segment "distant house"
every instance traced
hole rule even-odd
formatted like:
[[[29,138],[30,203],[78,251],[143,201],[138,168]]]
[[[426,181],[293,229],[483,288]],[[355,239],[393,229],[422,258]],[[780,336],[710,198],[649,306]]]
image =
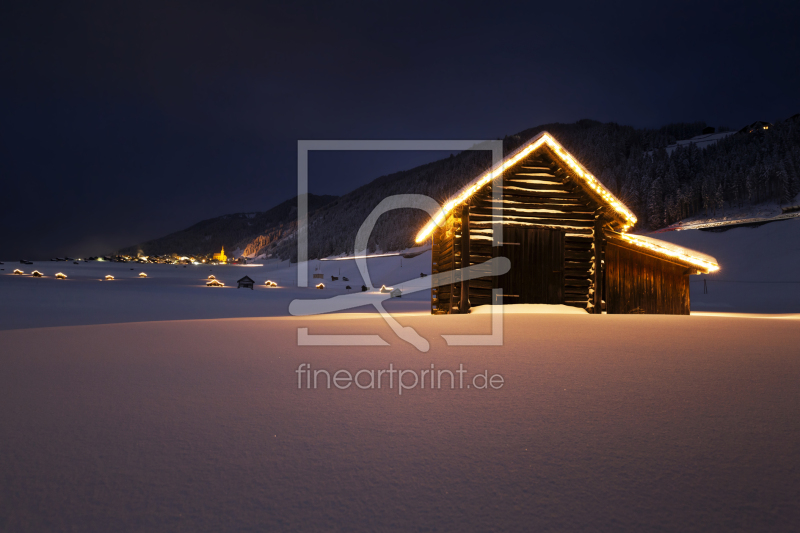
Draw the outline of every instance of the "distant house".
[[[759,133],[772,128],[773,124],[763,121],[757,121],[747,126],[746,126],[736,133]]]
[[[254,289],[254,282],[249,276],[245,276],[237,281],[238,285],[237,288],[248,288],[252,290]]]
[[[227,257],[224,252],[224,245],[221,250],[221,252],[213,254],[213,260],[218,262],[223,263],[227,262]]]
[[[421,244],[432,236],[432,271],[438,284],[431,290],[431,310],[433,314],[465,313],[474,305],[499,304],[563,304],[580,308],[592,313],[628,314],[632,313],[690,314],[689,275],[716,271],[720,268],[715,258],[655,239],[626,233],[637,221],[633,213],[554,139],[548,132],[542,132],[510,154],[499,164],[469,183],[443,206],[433,219],[417,235],[416,242]],[[499,257],[508,258],[511,270],[501,275],[486,275],[471,279],[461,276],[458,270],[477,266]],[[500,224],[496,223],[493,207],[500,207]]]

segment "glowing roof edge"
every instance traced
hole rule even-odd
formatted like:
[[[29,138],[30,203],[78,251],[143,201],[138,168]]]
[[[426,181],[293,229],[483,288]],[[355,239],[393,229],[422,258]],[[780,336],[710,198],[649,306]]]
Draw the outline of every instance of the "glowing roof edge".
[[[717,259],[709,255],[705,254],[650,237],[639,235],[634,235],[622,233],[612,233],[611,235],[621,239],[626,242],[662,255],[673,258],[684,263],[694,266],[706,271],[706,273],[713,273],[720,269]]]
[[[416,238],[417,243],[424,242],[436,226],[442,223],[449,212],[456,206],[466,200],[485,185],[499,176],[506,170],[515,165],[537,149],[546,144],[555,154],[559,158],[610,206],[626,220],[626,229],[634,225],[637,220],[634,214],[607,189],[547,132],[545,131],[538,134],[507,156],[500,162],[485,173],[472,181],[463,188],[451,199],[446,202],[437,214],[418,234]]]

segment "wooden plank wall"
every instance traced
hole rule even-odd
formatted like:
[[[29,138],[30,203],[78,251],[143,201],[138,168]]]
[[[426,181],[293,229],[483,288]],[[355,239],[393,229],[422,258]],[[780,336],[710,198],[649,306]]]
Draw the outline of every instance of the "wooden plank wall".
[[[634,314],[638,313],[659,314],[677,314],[688,315],[690,311],[689,280],[688,268],[629,248],[608,243],[606,251],[605,277],[606,307],[608,314]]]
[[[455,262],[460,258],[455,231],[456,219],[452,214],[448,218],[444,228],[436,228],[433,233],[432,252],[432,274],[451,272],[449,283],[431,289],[431,309],[434,314],[450,313],[453,307],[457,307],[458,300],[453,298],[453,290],[456,283],[452,271],[461,266]]]
[[[568,169],[562,168],[554,157],[542,149],[504,174],[502,209],[504,225],[532,228],[560,229],[565,231],[564,303],[589,310],[593,307],[595,251],[593,241],[596,217],[601,217],[601,228],[606,222],[599,204],[581,189]],[[492,198],[492,183],[476,193],[470,200],[469,228],[470,232],[470,265],[480,264],[492,258],[492,212],[495,202]],[[448,215],[447,228],[435,230],[433,236],[433,273],[445,272],[462,266],[459,241],[461,234],[461,206]],[[454,278],[453,285],[432,289],[432,313],[448,313],[460,302],[460,286]],[[469,281],[469,298],[472,306],[491,304],[492,277],[487,277]],[[602,262],[603,249],[599,251]]]
[[[495,254],[504,256],[510,259],[512,266],[509,272],[496,278],[496,286],[503,289],[503,303],[525,303],[564,304],[563,288],[564,284],[564,231],[545,228],[529,228],[514,226],[504,226],[503,246],[495,247]]]

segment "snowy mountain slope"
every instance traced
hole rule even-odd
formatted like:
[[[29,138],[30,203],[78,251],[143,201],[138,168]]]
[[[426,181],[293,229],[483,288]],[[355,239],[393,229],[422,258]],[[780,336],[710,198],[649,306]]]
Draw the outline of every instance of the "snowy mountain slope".
[[[675,149],[679,147],[685,147],[689,145],[694,145],[698,148],[703,149],[735,133],[736,132],[730,131],[728,132],[723,132],[699,135],[685,140],[679,140],[674,144],[669,145],[665,148],[668,154],[672,154]]]
[[[787,204],[782,205],[777,202],[763,202],[755,204],[747,204],[740,206],[727,206],[715,215],[707,216],[704,212],[686,218],[655,232],[660,233],[684,229],[696,229],[700,227],[716,225],[723,226],[727,224],[734,224],[741,221],[753,221],[780,218],[790,218],[794,216],[800,216],[800,213],[786,213],[782,210]],[[792,206],[800,204],[800,194],[788,202]]]

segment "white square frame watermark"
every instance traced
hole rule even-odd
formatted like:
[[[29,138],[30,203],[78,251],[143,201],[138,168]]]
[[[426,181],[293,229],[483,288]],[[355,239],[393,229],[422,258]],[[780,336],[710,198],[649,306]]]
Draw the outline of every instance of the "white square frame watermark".
[[[297,275],[297,287],[308,287],[308,159],[310,151],[449,151],[488,150],[492,152],[492,168],[500,167],[503,155],[503,140],[298,140],[298,174]],[[308,333],[308,328],[298,328],[298,345],[315,345],[340,346],[389,345],[379,335],[313,335]],[[501,306],[492,305],[492,332],[488,335],[442,335],[448,345],[502,345],[503,313]],[[492,236],[493,246],[498,246],[502,241],[502,172],[496,179],[492,191],[493,200],[492,217]],[[417,335],[418,343],[402,334],[403,328],[385,313],[381,313],[399,336],[410,342],[422,351],[428,351],[429,343]],[[502,298],[501,291],[494,289],[491,301]]]

